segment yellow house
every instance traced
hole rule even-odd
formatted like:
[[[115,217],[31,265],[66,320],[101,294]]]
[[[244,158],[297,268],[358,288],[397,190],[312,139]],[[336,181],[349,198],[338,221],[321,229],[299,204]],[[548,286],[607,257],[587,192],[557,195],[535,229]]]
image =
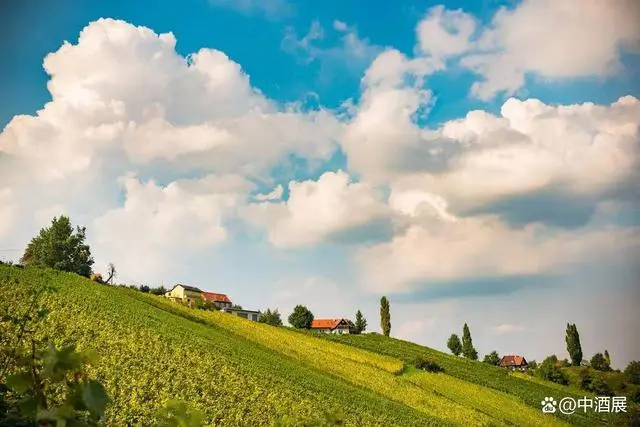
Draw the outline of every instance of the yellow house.
[[[202,292],[200,289],[190,286],[180,284],[176,284],[170,291],[165,294],[166,297],[174,299],[178,299],[183,301],[190,302],[195,300],[201,297]]]

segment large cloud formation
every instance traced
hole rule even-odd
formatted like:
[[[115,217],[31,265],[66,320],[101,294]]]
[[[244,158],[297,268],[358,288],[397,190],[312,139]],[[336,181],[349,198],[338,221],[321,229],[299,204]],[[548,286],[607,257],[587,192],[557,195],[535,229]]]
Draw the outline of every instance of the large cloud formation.
[[[262,95],[239,65],[219,50],[205,48],[184,58],[175,51],[176,37],[108,18],[89,23],[75,44],[67,43],[44,59],[52,100],[33,116],[15,116],[0,135],[0,237],[11,246],[20,245],[55,214],[68,213],[91,229],[90,238],[99,263],[114,261],[128,274],[156,278],[191,255],[233,239],[238,227],[257,226],[276,249],[348,243],[366,290],[380,292],[415,290],[430,282],[451,282],[482,277],[527,276],[560,272],[578,263],[638,248],[638,228],[616,226],[616,213],[636,208],[640,114],[640,100],[626,95],[609,104],[548,105],[536,99],[506,99],[498,115],[478,110],[432,128],[421,125],[434,101],[428,88],[429,77],[455,62],[478,73],[482,79],[469,90],[483,99],[520,89],[529,73],[550,79],[608,74],[620,66],[621,51],[637,48],[638,34],[631,20],[637,13],[636,2],[589,0],[570,10],[561,2],[526,0],[513,9],[501,9],[486,28],[465,12],[432,8],[416,27],[417,42],[413,58],[394,49],[368,49],[365,56],[377,55],[363,75],[360,96],[346,102],[339,113],[320,108],[308,109],[299,103],[283,104]],[[323,164],[339,149],[347,157],[347,170],[327,170],[318,178],[275,182],[269,171],[291,155]],[[549,33],[521,23],[525,19],[553,24]],[[605,26],[600,38],[589,43],[593,28]],[[256,187],[255,182],[275,183],[273,191]],[[340,22],[334,24],[337,31],[354,32]],[[563,53],[570,49],[577,60],[566,61]],[[578,19],[571,10],[585,10]]]

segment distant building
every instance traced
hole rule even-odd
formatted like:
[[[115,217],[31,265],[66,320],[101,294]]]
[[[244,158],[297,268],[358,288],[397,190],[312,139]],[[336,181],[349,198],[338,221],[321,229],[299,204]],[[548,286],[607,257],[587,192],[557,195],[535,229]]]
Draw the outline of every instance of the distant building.
[[[324,333],[345,334],[348,334],[352,332],[351,322],[347,319],[315,319],[312,321],[311,330],[312,330]]]
[[[177,284],[169,291],[164,295],[167,297],[173,299],[185,301],[189,303],[196,300],[200,298],[201,290],[195,287],[179,284]]]
[[[232,303],[228,296],[224,294],[207,292],[202,292],[201,295],[202,299],[206,302],[209,302],[216,306],[219,309],[223,309],[232,307]]]
[[[222,311],[242,318],[254,321],[258,321],[260,316],[260,312],[258,311],[247,310],[236,308],[226,307],[221,309]]]
[[[525,371],[529,365],[526,360],[523,356],[515,355],[507,355],[500,358],[499,366],[512,369],[513,370],[518,370]]]

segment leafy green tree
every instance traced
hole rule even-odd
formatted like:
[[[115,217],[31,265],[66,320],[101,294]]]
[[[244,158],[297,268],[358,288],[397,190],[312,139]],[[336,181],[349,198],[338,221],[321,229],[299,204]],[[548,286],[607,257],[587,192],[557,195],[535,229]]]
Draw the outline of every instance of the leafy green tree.
[[[356,313],[355,322],[355,332],[356,334],[360,334],[365,331],[367,326],[367,322],[359,309]]]
[[[149,292],[150,294],[162,296],[166,294],[167,290],[164,286],[159,286],[161,287],[151,288]]]
[[[384,335],[388,337],[390,334],[391,328],[391,324],[390,305],[388,299],[384,295],[380,302],[380,307],[381,327]]]
[[[604,357],[606,361],[610,368],[611,364],[611,361],[610,356],[608,350],[605,349],[604,353]]]
[[[30,241],[21,259],[21,264],[39,267],[46,267],[68,272],[72,272],[85,277],[90,277],[94,263],[89,246],[85,244],[86,236],[86,228],[77,226],[74,232],[69,217],[65,216],[54,217],[50,227],[41,229],[38,235]]]
[[[146,285],[142,285],[140,288],[140,291],[143,293],[149,293],[150,291],[150,287]]]
[[[294,310],[290,315],[288,319],[289,323],[296,328],[301,329],[310,329],[311,325],[313,321],[314,317],[313,313],[306,307],[302,305],[297,305]]]
[[[611,370],[610,366],[605,356],[601,353],[597,353],[591,358],[590,362],[590,366],[594,369],[600,371],[607,371]]]
[[[627,377],[629,382],[633,384],[640,385],[640,361],[631,361],[627,366],[624,371],[624,373]]]
[[[241,305],[235,304],[234,304],[230,307],[233,309],[241,310],[243,309]]]
[[[462,344],[457,334],[452,334],[449,338],[447,344],[447,346],[452,353],[456,356],[459,356],[462,352]]]
[[[483,362],[492,365],[498,365],[500,361],[500,358],[497,352],[498,351],[492,351],[492,352],[484,356]]]
[[[463,356],[469,359],[474,360],[478,360],[478,354],[476,350],[473,345],[471,336],[469,328],[466,322],[463,327],[462,348],[462,352]]]
[[[268,324],[274,326],[282,326],[282,322],[280,313],[277,308],[273,310],[268,309],[264,312],[260,314],[258,322]]]
[[[568,379],[562,370],[558,365],[558,361],[557,356],[553,355],[544,359],[536,371],[537,375],[541,378],[550,381],[560,384],[564,385],[568,384]]]
[[[567,350],[571,359],[572,366],[580,366],[583,356],[579,335],[576,325],[567,323],[566,334],[565,341],[567,346]]]
[[[600,378],[592,373],[587,367],[581,367],[578,373],[580,380],[580,387],[585,390],[593,393],[599,396],[614,396],[612,390],[610,386]]]

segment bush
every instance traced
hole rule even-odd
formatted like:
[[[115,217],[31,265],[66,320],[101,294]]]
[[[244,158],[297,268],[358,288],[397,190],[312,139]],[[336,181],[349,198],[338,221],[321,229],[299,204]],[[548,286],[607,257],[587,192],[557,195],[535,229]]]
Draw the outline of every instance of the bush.
[[[613,396],[614,394],[609,385],[597,376],[592,374],[588,368],[581,368],[579,372],[580,380],[580,387],[585,390],[593,393],[600,396]]]
[[[423,356],[420,356],[413,360],[412,364],[418,369],[424,370],[430,372],[443,372],[444,370],[439,364],[434,361]]]
[[[314,317],[313,313],[304,306],[298,304],[294,309],[288,319],[289,323],[294,327],[300,329],[310,329],[311,325],[313,321]]]
[[[596,353],[592,358],[590,362],[590,365],[593,369],[601,371],[609,371],[611,370],[610,366],[608,362],[602,353]]]
[[[536,371],[538,376],[539,377],[546,380],[563,385],[567,385],[569,383],[568,379],[562,370],[558,365],[558,361],[556,356],[549,356],[541,363],[539,367]]]
[[[624,372],[627,377],[629,382],[633,384],[640,385],[640,361],[631,361],[625,369]]]

